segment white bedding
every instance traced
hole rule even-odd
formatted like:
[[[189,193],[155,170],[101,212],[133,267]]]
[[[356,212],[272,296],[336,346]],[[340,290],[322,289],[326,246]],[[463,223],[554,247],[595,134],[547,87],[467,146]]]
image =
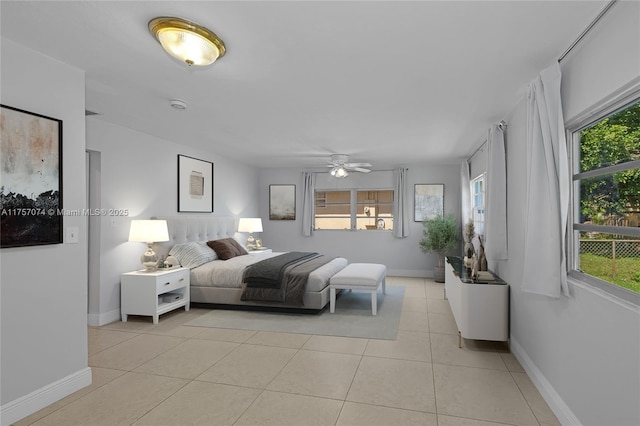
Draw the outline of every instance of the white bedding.
[[[234,288],[243,288],[242,278],[244,270],[247,266],[262,260],[282,254],[277,252],[275,253],[261,253],[239,256],[226,260],[215,260],[204,264],[191,270],[191,286]],[[336,258],[312,272],[309,276],[306,292],[318,292],[325,288],[328,284],[329,278],[342,269],[348,264],[347,259],[343,258]]]

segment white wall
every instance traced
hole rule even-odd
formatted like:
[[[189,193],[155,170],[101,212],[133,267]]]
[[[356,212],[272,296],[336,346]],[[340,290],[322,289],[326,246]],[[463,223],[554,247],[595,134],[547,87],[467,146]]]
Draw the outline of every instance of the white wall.
[[[496,266],[500,275],[511,285],[511,327],[512,349],[560,419],[565,424],[604,425],[640,425],[640,314],[638,308],[575,282],[570,283],[571,297],[555,299],[524,293],[520,289],[521,273],[525,259],[523,251],[526,194],[525,175],[526,107],[524,99],[508,117],[507,149],[509,260]],[[562,94],[564,101],[565,119],[569,120],[640,75],[640,2],[619,2],[568,57],[562,62],[563,76]]]
[[[87,118],[87,149],[99,152],[100,167],[99,176],[100,182],[99,203],[102,210],[123,209],[128,211],[128,216],[99,216],[100,248],[99,281],[91,284],[91,309],[88,320],[91,325],[101,325],[120,319],[120,274],[140,268],[139,258],[145,247],[144,243],[127,242],[131,219],[143,219],[181,215],[193,216],[197,213],[177,213],[177,154],[185,155],[214,163],[214,209],[213,216],[255,216],[258,212],[257,171],[253,168],[214,154],[215,146],[208,153],[120,126],[104,122],[98,117]]]
[[[91,376],[87,360],[87,336],[86,321],[87,299],[86,284],[87,234],[86,221],[79,217],[63,217],[63,228],[73,226],[79,228],[79,243],[2,249],[0,253],[1,273],[1,383],[2,425],[8,424],[91,383]],[[82,209],[86,204],[85,185],[85,167],[84,72],[33,51],[6,39],[1,39],[1,100],[3,104],[63,120],[62,194],[64,209]]]
[[[413,221],[413,194],[414,184],[441,183],[445,185],[445,213],[453,213],[457,218],[460,226],[460,165],[409,165],[407,198],[410,202],[410,223],[409,238],[395,238],[390,231],[365,231],[330,230],[316,231],[309,237],[303,237],[302,232],[302,171],[290,169],[278,170],[265,169],[260,172],[260,215],[263,219],[263,244],[276,250],[294,250],[319,252],[328,255],[345,257],[351,262],[383,263],[387,266],[389,275],[433,277],[433,269],[437,264],[437,258],[433,253],[425,254],[420,251],[419,241],[422,237],[422,223]],[[365,189],[394,189],[393,172],[386,172],[372,172],[368,174],[353,173],[344,179],[333,178],[327,173],[317,173],[316,189],[352,188]],[[269,188],[270,184],[296,184],[296,221],[273,221],[268,219],[269,199]]]

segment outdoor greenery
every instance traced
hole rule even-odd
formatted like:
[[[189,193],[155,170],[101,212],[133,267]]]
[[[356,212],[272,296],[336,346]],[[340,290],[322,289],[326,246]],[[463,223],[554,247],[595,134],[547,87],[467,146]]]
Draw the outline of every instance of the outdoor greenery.
[[[598,122],[593,126],[584,130],[580,134],[580,171],[584,172],[621,163],[640,159],[640,101],[630,107]],[[625,213],[640,211],[640,169],[636,168],[620,172],[581,180],[581,213],[583,221],[589,221],[595,224],[604,224],[606,218],[613,216],[623,217]]]
[[[580,222],[598,225],[627,226],[639,226],[640,214],[640,168],[633,167],[626,170],[580,180]],[[640,101],[608,117],[580,132],[580,172],[585,172],[640,159]],[[636,243],[636,238],[625,236],[594,232],[581,232],[581,241],[588,244],[589,249],[583,251],[581,243],[580,269],[588,274],[636,292],[640,292],[640,242]]]
[[[440,215],[432,219],[427,219],[422,222],[424,227],[423,232],[423,237],[419,242],[422,252],[427,253],[432,251],[436,253],[438,257],[439,267],[444,267],[444,255],[456,246],[459,234],[455,215],[448,214],[444,216]]]
[[[612,263],[612,259],[607,257],[599,256],[589,253],[582,253],[580,256],[580,268],[583,272],[636,292],[640,293],[640,269],[638,268],[639,262],[638,258],[624,258],[616,259],[616,272],[614,277]]]

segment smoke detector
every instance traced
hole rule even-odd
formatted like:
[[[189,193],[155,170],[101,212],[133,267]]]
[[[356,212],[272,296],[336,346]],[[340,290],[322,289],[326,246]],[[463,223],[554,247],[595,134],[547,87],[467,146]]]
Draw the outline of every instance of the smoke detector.
[[[187,109],[187,102],[183,100],[177,99],[171,99],[170,102],[171,107],[172,107],[179,110],[183,110]]]

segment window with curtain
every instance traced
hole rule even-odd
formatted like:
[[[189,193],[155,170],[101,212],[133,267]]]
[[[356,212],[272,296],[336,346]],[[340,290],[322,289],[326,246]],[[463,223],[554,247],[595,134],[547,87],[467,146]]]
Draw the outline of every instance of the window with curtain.
[[[393,210],[394,190],[359,190],[351,189],[349,190],[319,190],[315,192],[315,207],[314,230],[393,230]]]
[[[596,117],[572,133],[573,155],[573,266],[571,274],[605,290],[637,303],[640,290],[640,98],[607,114]]]
[[[483,173],[470,182],[471,190],[471,195],[472,217],[475,228],[476,235],[484,235],[485,219],[485,202],[486,180],[486,173]]]

